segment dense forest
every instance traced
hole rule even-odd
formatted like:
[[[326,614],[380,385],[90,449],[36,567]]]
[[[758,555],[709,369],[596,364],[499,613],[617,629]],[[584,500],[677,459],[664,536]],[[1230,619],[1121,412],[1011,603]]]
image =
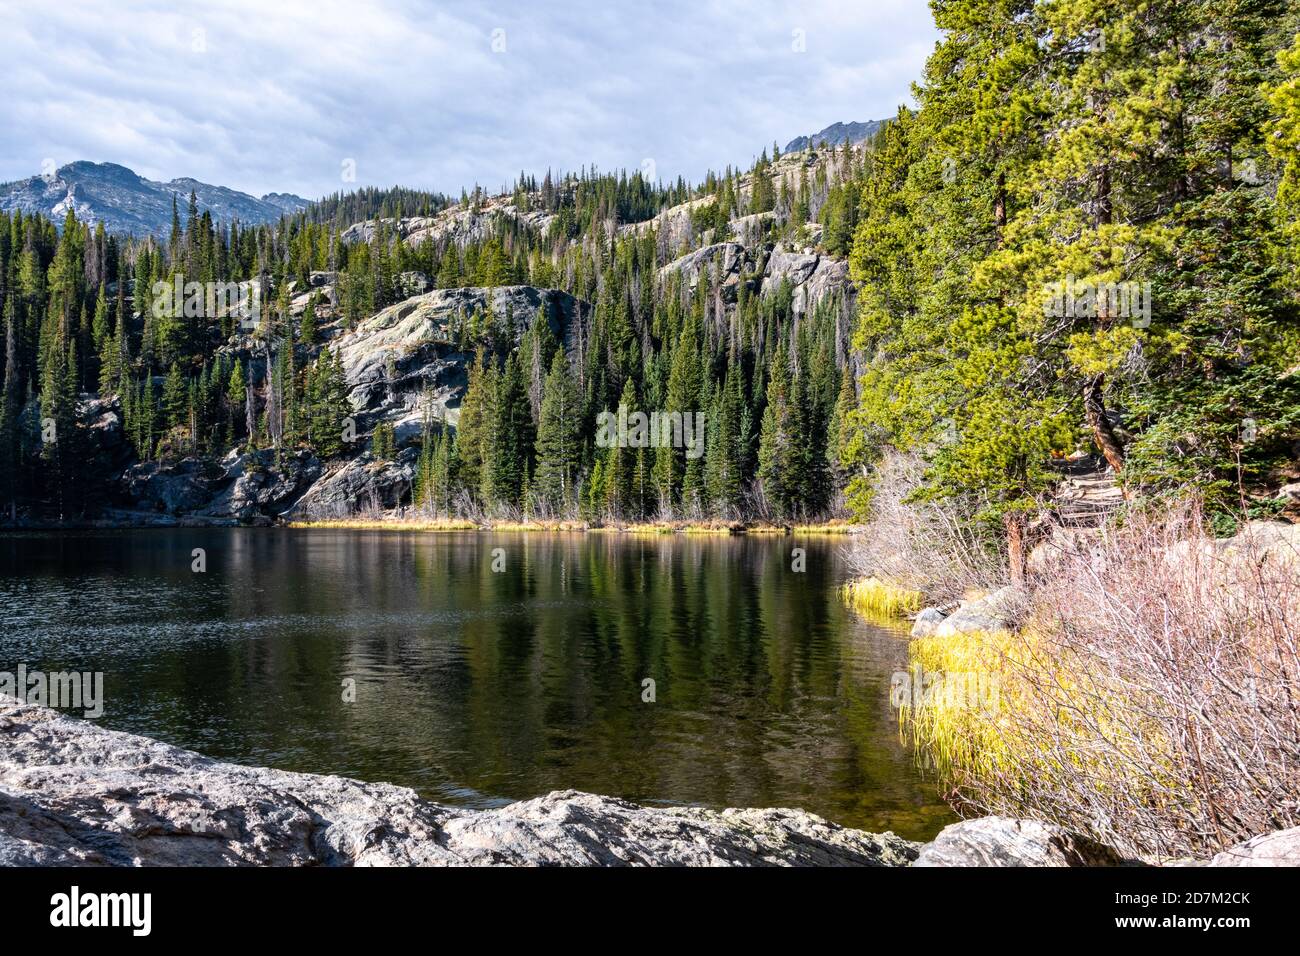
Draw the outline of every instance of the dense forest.
[[[1300,437],[1300,224],[1300,50],[1296,9],[1281,0],[1173,4],[956,0],[931,4],[943,36],[916,88],[917,109],[903,109],[867,143],[786,156],[765,150],[752,166],[664,186],[635,173],[525,174],[496,197],[476,187],[454,203],[440,194],[398,189],[337,194],[274,226],[221,225],[194,206],[176,211],[167,241],[107,235],[75,221],[0,214],[0,299],[5,351],[0,428],[0,500],[36,515],[77,517],[102,497],[79,468],[85,425],[77,410],[96,394],[115,398],[138,461],[225,456],[232,448],[392,461],[405,451],[388,424],[351,434],[347,375],[331,342],[408,295],[413,274],[435,289],[529,286],[563,290],[581,303],[582,349],[565,348],[544,315],[522,324],[489,308],[458,319],[453,340],[468,370],[457,425],[430,417],[420,435],[408,506],[430,513],[630,520],[660,517],[799,521],[870,513],[875,465],[889,448],[921,457],[927,474],[919,495],[943,502],[965,521],[1016,542],[1072,455],[1094,453],[1132,496],[1198,489],[1213,511],[1274,508],[1262,490],[1295,478]],[[599,447],[597,415],[619,407],[706,415],[704,454],[677,447]],[[247,335],[232,311],[196,319],[157,307],[152,289],[176,278],[258,284],[270,317]],[[852,283],[801,310],[785,283],[763,285],[762,262],[780,248],[849,259]],[[412,217],[489,214],[487,228],[406,241]],[[724,286],[721,247],[745,219],[752,265]],[[1138,322],[1105,290],[1143,288],[1150,313]],[[714,256],[695,283],[667,265],[701,247]],[[296,315],[289,305],[322,272],[331,282]],[[685,215],[685,236],[668,239],[665,213]],[[1049,301],[1064,286],[1084,291],[1063,310]]]
[[[454,340],[470,368],[457,429],[432,421],[424,432],[409,504],[442,513],[535,514],[619,520],[665,515],[817,517],[829,513],[837,501],[837,428],[854,402],[840,295],[800,314],[785,286],[760,297],[757,268],[725,296],[708,270],[693,286],[659,270],[678,254],[700,247],[740,216],[763,214],[756,248],[809,239],[808,226],[823,207],[837,236],[857,211],[842,202],[826,206],[836,181],[864,175],[868,154],[845,147],[800,159],[800,175],[781,178],[772,171],[778,150],[745,172],[729,169],[698,186],[649,184],[639,173],[522,176],[512,189],[493,200],[477,188],[453,208],[489,221],[484,231],[407,244],[399,224],[449,209],[443,196],[406,190],[367,190],[333,197],[272,227],[221,226],[195,206],[176,211],[167,241],[107,235],[68,216],[61,224],[18,213],[0,216],[0,269],[6,349],[0,429],[0,495],[14,515],[19,502],[40,516],[79,517],[106,497],[84,466],[85,404],[97,394],[116,402],[137,461],[224,457],[229,450],[309,451],[327,461],[366,453],[381,462],[400,452],[390,425],[379,421],[367,435],[351,430],[344,368],[330,342],[409,294],[412,275],[439,289],[528,285],[563,290],[584,304],[581,354],[566,354],[543,316],[519,339],[513,318],[486,310],[458,318]],[[598,448],[596,416],[619,406],[707,414],[707,453],[697,457],[681,447]],[[157,291],[193,281],[256,285],[265,319],[248,335],[234,307],[191,315]],[[656,214],[692,202],[686,237],[674,248],[649,223]],[[315,295],[294,315],[289,302],[323,272],[331,278],[330,294]],[[353,216],[371,227],[357,238]]]
[[[1175,3],[1003,0],[955,0],[931,4],[943,36],[917,89],[918,111],[901,111],[880,136],[870,174],[861,187],[860,214],[851,254],[861,309],[855,345],[866,361],[848,456],[859,467],[848,497],[859,510],[870,507],[872,464],[886,447],[917,453],[929,469],[920,495],[942,502],[964,518],[1006,532],[1012,543],[1060,475],[1053,462],[1078,449],[1100,455],[1132,499],[1196,490],[1212,513],[1268,512],[1282,503],[1258,491],[1294,479],[1300,453],[1300,336],[1296,247],[1300,168],[1300,52],[1296,6],[1279,0]],[[1150,288],[1150,321],[1133,321],[1105,294],[1062,311],[1050,302],[1062,282],[1097,290],[1130,282]]]

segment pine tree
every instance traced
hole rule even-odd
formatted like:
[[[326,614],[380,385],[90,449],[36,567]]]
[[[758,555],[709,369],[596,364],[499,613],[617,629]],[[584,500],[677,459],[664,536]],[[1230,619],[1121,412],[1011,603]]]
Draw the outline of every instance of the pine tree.
[[[797,503],[796,472],[797,444],[801,437],[796,433],[791,401],[791,378],[784,343],[778,346],[773,357],[760,438],[758,476],[764,497],[773,515],[780,518],[792,518]]]
[[[742,504],[741,465],[742,461],[740,429],[743,396],[740,385],[740,375],[734,358],[729,364],[723,383],[709,417],[706,481],[709,496],[718,514],[728,518],[737,517]]]
[[[461,405],[456,430],[456,456],[460,467],[459,480],[471,493],[482,495],[485,474],[488,470],[491,417],[494,402],[495,380],[491,369],[484,364],[484,356],[481,352],[469,364],[467,371],[467,386]]]
[[[490,459],[485,463],[489,492],[485,497],[490,504],[498,503],[518,508],[524,503],[524,487],[532,472],[534,433],[525,377],[516,354],[512,352],[497,383],[496,396],[490,420]]]
[[[305,306],[300,320],[299,333],[299,340],[305,345],[310,347],[315,344],[317,333],[317,321],[316,310],[318,298],[318,294],[312,294]]]
[[[16,517],[16,501],[18,490],[20,453],[19,432],[19,417],[21,412],[20,371],[18,364],[17,321],[16,310],[13,296],[8,296],[5,305],[4,317],[5,339],[5,356],[3,386],[0,390],[0,504],[9,514],[11,521]]]
[[[162,397],[162,411],[164,418],[165,428],[170,429],[184,424],[188,416],[188,397],[187,384],[178,364],[173,363],[164,382]]]
[[[564,351],[555,351],[543,391],[537,437],[537,469],[532,488],[543,514],[567,514],[574,499],[576,479],[581,460],[581,420],[580,397]]]
[[[312,395],[308,398],[307,427],[310,440],[320,458],[331,459],[345,451],[345,429],[352,412],[342,360],[337,349],[325,349],[320,353],[310,373]]]

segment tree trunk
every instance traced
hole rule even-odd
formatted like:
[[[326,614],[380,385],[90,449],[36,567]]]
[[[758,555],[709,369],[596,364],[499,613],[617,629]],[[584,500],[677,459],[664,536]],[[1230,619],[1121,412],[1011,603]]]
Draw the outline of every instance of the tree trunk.
[[[1121,473],[1124,462],[1124,452],[1123,447],[1107,419],[1103,395],[1104,376],[1098,375],[1087,380],[1084,386],[1083,399],[1086,419],[1098,448],[1117,475]]]
[[[1025,575],[1026,563],[1024,536],[1024,514],[1017,512],[1009,512],[1004,517],[1004,525],[1007,537],[1008,557],[1011,584],[1019,586],[1023,584]]]

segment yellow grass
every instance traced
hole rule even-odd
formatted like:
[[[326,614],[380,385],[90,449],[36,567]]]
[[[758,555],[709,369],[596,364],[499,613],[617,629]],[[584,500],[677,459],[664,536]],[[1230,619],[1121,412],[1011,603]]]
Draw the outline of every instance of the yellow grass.
[[[466,519],[432,518],[348,518],[290,521],[286,526],[296,528],[323,528],[349,530],[462,531],[478,530],[502,532],[593,532],[650,535],[680,534],[697,535],[759,535],[764,534],[787,535],[840,535],[856,533],[861,527],[840,522],[833,522],[823,525],[800,525],[793,528],[777,525],[716,521],[691,522],[661,521],[624,524],[592,525],[584,521],[562,520],[490,521],[477,522]]]
[[[479,530],[480,526],[471,521],[462,519],[377,519],[347,518],[288,522],[286,526],[294,528],[316,528],[346,530],[389,530],[412,531],[456,531]]]
[[[932,676],[934,690],[917,707],[912,700],[899,707],[899,720],[918,749],[929,755],[943,774],[970,774],[987,779],[1006,770],[1013,758],[1000,723],[1007,707],[1014,707],[1018,696],[1010,661],[1023,656],[1018,653],[1019,642],[1005,632],[969,632],[941,637],[931,636],[913,640],[908,652],[914,670]],[[944,694],[943,684],[958,688],[970,676],[996,689],[992,707],[975,706],[960,694]]]
[[[554,521],[532,520],[521,522],[496,522],[485,525],[483,529],[501,532],[582,532],[590,529],[586,522],[574,521]]]
[[[844,599],[857,611],[864,614],[881,617],[897,618],[920,610],[924,604],[924,596],[921,592],[901,587],[873,577],[850,580],[841,588]]]
[[[861,525],[840,521],[831,521],[823,524],[795,525],[792,529],[792,533],[798,535],[849,535],[863,532],[865,528]]]
[[[927,753],[940,773],[951,782],[980,791],[989,786],[1004,797],[1008,787],[1019,789],[1047,776],[1058,777],[1064,771],[1085,775],[1154,805],[1168,799],[1192,799],[1176,792],[1177,782],[1169,772],[1167,742],[1144,712],[1150,702],[1130,698],[1076,661],[1047,646],[1038,625],[1032,623],[1021,632],[975,632],[913,639],[908,652],[914,672],[931,675],[935,689],[918,707],[908,700],[899,709],[900,725],[919,752]],[[972,677],[993,692],[979,701],[943,693],[944,684],[959,689]],[[1141,764],[1141,774],[1129,769]],[[1052,688],[1045,698],[1041,688]]]

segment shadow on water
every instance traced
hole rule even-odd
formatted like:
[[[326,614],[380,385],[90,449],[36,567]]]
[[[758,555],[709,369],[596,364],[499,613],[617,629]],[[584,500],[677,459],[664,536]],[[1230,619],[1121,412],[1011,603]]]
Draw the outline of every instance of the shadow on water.
[[[105,726],[142,733],[230,761],[398,783],[444,802],[484,807],[568,787],[648,802],[801,807],[847,825],[927,839],[953,818],[902,743],[889,701],[890,675],[906,666],[906,642],[899,632],[865,623],[843,606],[835,589],[847,575],[838,541],[817,538],[641,536],[607,534],[436,534],[311,530],[198,529],[0,536],[0,667],[105,671]],[[794,547],[806,548],[806,571],[791,570]],[[191,571],[195,547],[206,550],[206,573]],[[355,681],[355,703],[343,701],[347,679]],[[654,702],[644,701],[646,679],[654,681]]]

